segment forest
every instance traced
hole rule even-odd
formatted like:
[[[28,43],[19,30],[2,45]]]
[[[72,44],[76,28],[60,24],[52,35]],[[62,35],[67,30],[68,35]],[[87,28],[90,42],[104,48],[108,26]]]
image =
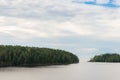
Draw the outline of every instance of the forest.
[[[90,61],[91,62],[120,62],[120,55],[116,53],[105,53],[107,54],[98,55],[93,57]]]
[[[49,65],[57,65],[66,64],[79,63],[79,59],[78,58],[75,54],[62,50],[57,49],[43,48],[35,47],[19,46],[4,45],[0,45],[0,67],[9,66],[34,66]]]

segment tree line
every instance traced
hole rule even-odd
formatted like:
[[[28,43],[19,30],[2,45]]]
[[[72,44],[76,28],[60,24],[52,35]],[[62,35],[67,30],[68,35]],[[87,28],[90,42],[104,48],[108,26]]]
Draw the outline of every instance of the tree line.
[[[114,53],[105,53],[107,54],[98,55],[93,57],[90,61],[91,62],[120,62],[120,54]]]
[[[79,60],[77,56],[69,52],[63,50],[53,49],[47,48],[31,47],[15,46],[10,46],[0,45],[0,66],[30,66],[49,65],[65,64],[78,63],[79,61]]]

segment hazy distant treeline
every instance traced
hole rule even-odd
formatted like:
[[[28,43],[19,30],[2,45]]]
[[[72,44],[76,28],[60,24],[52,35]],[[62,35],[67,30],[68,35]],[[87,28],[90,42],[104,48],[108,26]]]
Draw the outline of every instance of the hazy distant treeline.
[[[98,55],[91,59],[90,62],[120,62],[120,55],[116,53],[105,53],[107,54]]]
[[[62,50],[52,49],[46,48],[30,47],[13,46],[7,46],[1,45],[0,48],[0,66],[27,66],[46,65],[65,64],[78,63],[79,61],[78,57],[75,55],[69,52],[64,51]]]

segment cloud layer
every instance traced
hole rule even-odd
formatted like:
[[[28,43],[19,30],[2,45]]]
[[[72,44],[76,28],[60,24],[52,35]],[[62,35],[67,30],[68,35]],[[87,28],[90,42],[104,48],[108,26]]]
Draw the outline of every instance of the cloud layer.
[[[94,36],[100,38],[106,38],[106,39],[110,38],[115,39],[119,39],[120,37],[120,36],[116,34],[119,34],[119,29],[120,23],[119,25],[120,17],[120,10],[119,8],[115,9],[107,8],[106,7],[92,6],[84,4],[80,4],[72,3],[72,1],[70,0],[63,1],[57,0],[52,1],[48,0],[42,1],[44,0],[36,0],[35,2],[31,0],[17,0],[19,1],[11,0],[12,1],[3,0],[1,3],[2,8],[1,9],[2,12],[0,18],[1,22],[0,31],[5,33],[9,33],[11,35],[19,37],[49,37],[54,36],[52,37],[67,36],[75,35],[86,36]],[[97,2],[101,3],[100,1],[102,0],[97,0]],[[13,5],[8,5],[11,4]],[[34,35],[37,34],[39,35]]]

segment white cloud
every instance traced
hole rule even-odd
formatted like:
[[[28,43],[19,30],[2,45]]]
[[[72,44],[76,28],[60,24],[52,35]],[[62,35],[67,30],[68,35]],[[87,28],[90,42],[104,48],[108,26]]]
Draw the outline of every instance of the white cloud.
[[[115,4],[120,5],[120,0],[114,0],[114,2]]]
[[[70,0],[34,0],[36,1],[30,0],[18,0],[20,1],[12,0],[1,0],[0,5],[3,8],[0,8],[1,12],[0,14],[4,16],[0,16],[0,32],[4,33],[8,33],[9,35],[21,38],[25,38],[42,37],[48,37],[46,38],[53,37],[71,36],[75,35],[84,36],[90,36],[102,39],[119,39],[120,41],[120,36],[117,34],[120,34],[119,30],[120,23],[119,25],[120,19],[120,8],[114,9],[97,6],[88,5],[84,4],[80,4],[72,3],[72,1]],[[106,0],[97,0],[98,3],[104,3],[109,2]],[[11,6],[10,4],[11,2]],[[9,14],[8,12],[9,10]]]
[[[109,3],[110,0],[96,0],[96,3],[100,4],[104,4]]]
[[[90,1],[91,2],[96,0],[83,0],[87,2]]]
[[[0,23],[1,21],[0,28],[0,32],[4,33],[8,33],[10,35],[20,38],[26,38],[41,37],[56,37],[65,36],[69,36],[73,34],[84,35],[88,35],[92,33],[90,32],[85,30],[85,31],[80,27],[78,27],[80,26],[73,23],[67,22],[59,22],[51,20],[49,21],[33,20],[26,19],[22,19],[10,17],[0,17]]]

